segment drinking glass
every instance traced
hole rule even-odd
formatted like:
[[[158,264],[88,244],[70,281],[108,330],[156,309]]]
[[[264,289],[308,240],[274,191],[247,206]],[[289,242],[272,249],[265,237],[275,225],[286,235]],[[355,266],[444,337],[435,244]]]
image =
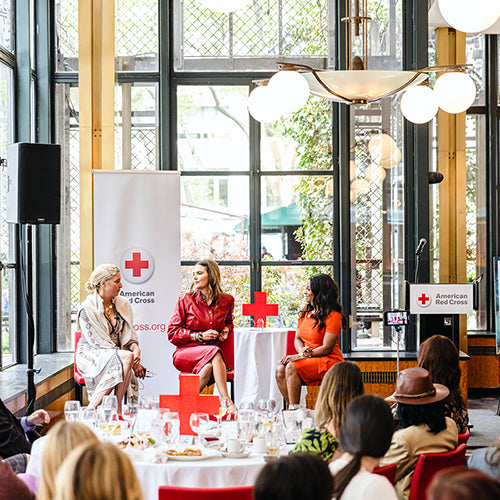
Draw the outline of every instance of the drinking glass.
[[[116,412],[118,408],[118,401],[116,396],[114,395],[107,395],[103,397],[101,405],[107,408],[113,409]]]
[[[94,431],[95,430],[95,426],[97,415],[96,409],[95,408],[91,408],[83,407],[85,408],[81,408],[80,415],[80,421],[85,425]]]
[[[70,422],[73,421],[78,421],[81,406],[79,401],[75,400],[70,400],[65,402],[64,407],[64,413],[66,421]]]
[[[216,417],[217,421],[218,434],[220,434],[221,428],[222,417],[226,416],[228,406],[227,404],[227,400],[224,398],[220,398],[220,404],[218,412],[218,414],[214,416]]]
[[[254,408],[254,404],[252,400],[248,399],[244,399],[240,402],[239,406],[239,410],[253,410]]]
[[[238,435],[240,439],[244,440],[245,444],[249,442],[252,436],[254,428],[254,422],[255,414],[253,410],[239,410],[237,417]]]
[[[179,412],[168,411],[163,414],[163,421],[164,423],[163,430],[168,443],[171,444],[175,444],[179,441],[180,433],[180,423]]]
[[[137,418],[138,408],[135,404],[125,404],[122,408],[122,417],[125,422],[129,425],[130,431],[131,433],[136,419]]]
[[[192,413],[190,417],[190,426],[193,431],[197,436],[196,442],[199,444],[200,440],[200,435],[205,431],[206,431],[209,425],[209,415],[206,413]]]

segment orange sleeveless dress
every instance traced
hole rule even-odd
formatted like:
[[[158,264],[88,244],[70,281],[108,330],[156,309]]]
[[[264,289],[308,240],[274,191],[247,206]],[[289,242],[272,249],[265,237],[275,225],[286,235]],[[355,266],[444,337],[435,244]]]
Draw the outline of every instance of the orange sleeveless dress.
[[[334,346],[331,352],[328,356],[305,358],[292,362],[298,371],[299,375],[306,385],[319,385],[327,371],[335,364],[344,360],[342,353],[339,346],[339,341],[337,341]],[[342,315],[334,310],[326,319],[324,327],[320,332],[315,324],[315,320],[307,315],[299,319],[297,329],[299,336],[307,347],[316,348],[322,346],[325,332],[334,333],[340,336],[342,325]]]

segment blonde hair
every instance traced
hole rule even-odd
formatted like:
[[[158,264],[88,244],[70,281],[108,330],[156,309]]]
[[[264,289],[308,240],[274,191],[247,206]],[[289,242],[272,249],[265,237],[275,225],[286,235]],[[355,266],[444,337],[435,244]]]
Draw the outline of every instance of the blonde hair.
[[[143,500],[142,490],[133,466],[126,454],[111,443],[98,442],[81,445],[72,452],[63,463],[56,477],[54,500]]]
[[[101,264],[94,269],[85,285],[85,287],[90,293],[96,289],[98,290],[102,283],[109,280],[115,276],[121,270],[116,265],[110,264]]]
[[[331,422],[335,431],[336,437],[338,437],[338,431],[342,422],[345,411],[349,403],[356,397],[364,394],[364,388],[361,371],[356,363],[349,361],[344,361],[336,364],[328,370],[322,381],[315,408],[315,421],[318,428],[323,427]]]
[[[52,500],[54,493],[54,487],[55,477],[61,465],[69,453],[77,446],[83,443],[94,442],[98,442],[97,436],[87,427],[83,423],[60,421],[48,432],[43,454],[43,461],[38,500]]]
[[[207,299],[214,299],[214,303],[217,303],[219,299],[222,294],[220,269],[217,263],[212,259],[204,259],[197,262],[196,264],[205,267],[208,275],[208,286],[210,291],[210,295]],[[191,287],[190,292],[192,295],[195,291],[194,282]]]

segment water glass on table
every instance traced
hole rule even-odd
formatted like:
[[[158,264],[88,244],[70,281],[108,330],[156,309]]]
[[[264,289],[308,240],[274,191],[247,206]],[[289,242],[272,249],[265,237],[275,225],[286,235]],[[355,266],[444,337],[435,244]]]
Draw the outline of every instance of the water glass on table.
[[[127,423],[131,434],[137,417],[138,412],[138,408],[137,405],[128,403],[130,404],[127,404],[123,405],[122,410],[122,416],[123,420]]]
[[[253,410],[239,410],[237,417],[238,437],[248,444],[252,437],[254,429],[254,425],[255,413]]]
[[[180,436],[180,423],[179,412],[167,411],[163,413],[163,431],[168,444],[177,444],[179,440]]]
[[[78,421],[81,407],[80,402],[76,400],[70,400],[65,402],[64,406],[64,410],[65,420],[69,422],[76,421]]]
[[[205,432],[206,432],[209,426],[209,417],[208,413],[198,413],[196,412],[191,414],[190,419],[190,426],[193,431],[197,436],[195,441],[199,446],[200,440],[200,436]]]

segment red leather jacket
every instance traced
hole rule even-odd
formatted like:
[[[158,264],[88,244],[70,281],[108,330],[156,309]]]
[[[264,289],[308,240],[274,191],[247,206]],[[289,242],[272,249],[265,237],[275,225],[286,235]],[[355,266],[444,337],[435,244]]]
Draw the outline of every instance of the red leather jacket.
[[[167,332],[169,341],[177,346],[192,342],[190,335],[193,332],[202,332],[211,329],[213,329],[219,332],[227,325],[230,329],[230,334],[233,329],[233,321],[234,299],[231,295],[223,293],[220,298],[217,304],[208,306],[203,299],[200,292],[197,292],[193,295],[186,293],[179,297],[173,314],[170,320]]]

